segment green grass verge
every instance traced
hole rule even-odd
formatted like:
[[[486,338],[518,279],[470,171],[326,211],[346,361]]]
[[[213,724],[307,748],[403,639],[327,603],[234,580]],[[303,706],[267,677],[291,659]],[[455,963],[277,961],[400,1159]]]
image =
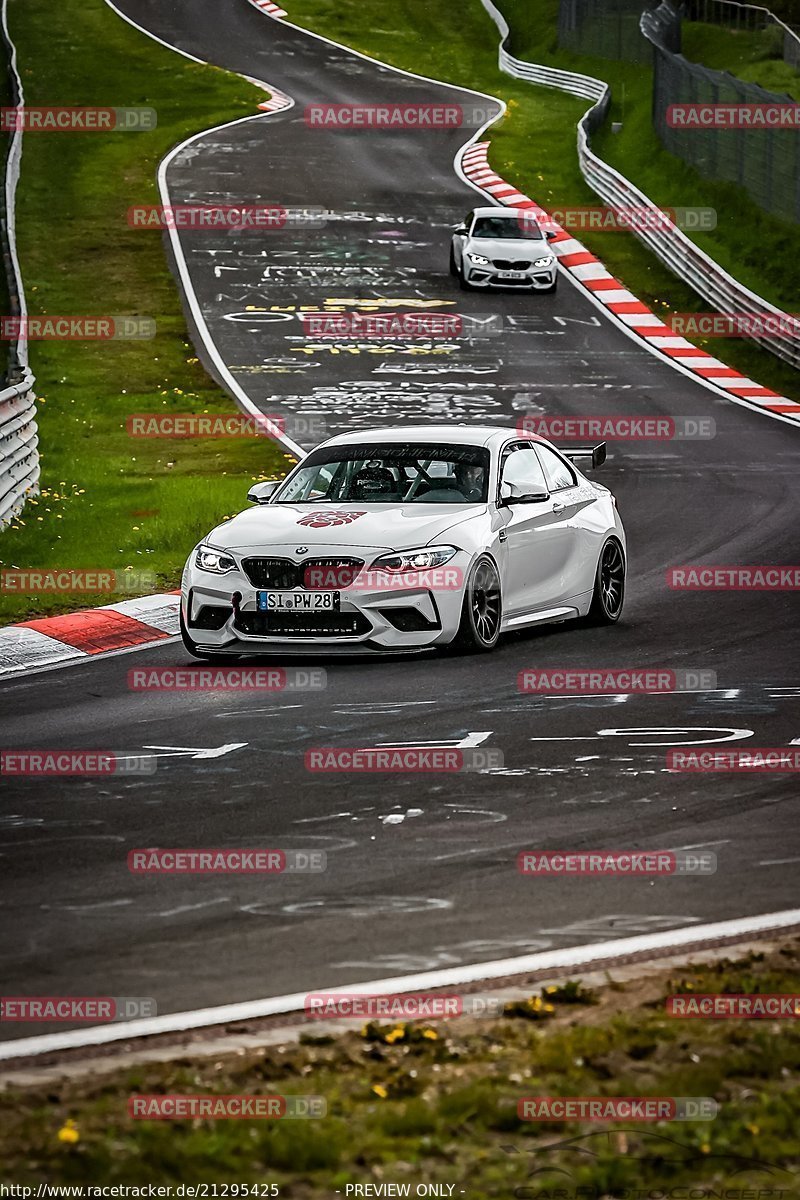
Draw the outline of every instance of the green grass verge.
[[[587,103],[554,90],[522,83],[500,72],[497,66],[497,30],[478,0],[460,6],[427,4],[421,0],[292,0],[289,20],[399,67],[501,96],[510,105],[507,117],[487,133],[491,141],[490,162],[496,171],[547,208],[599,204],[598,198],[583,180],[577,163],[575,127]],[[719,215],[717,231],[696,236],[697,243],[746,284],[775,303],[794,311],[800,291],[800,229],[762,214],[739,188],[704,182],[696,172],[662,149],[650,125],[650,73],[642,66],[589,58],[558,50],[556,36],[557,0],[498,0],[513,31],[512,52],[519,57],[609,79],[615,92],[614,120],[625,119],[623,134],[598,134],[594,147],[663,207],[690,205],[714,207]],[[580,238],[628,288],[659,313],[708,311],[708,307],[630,234],[581,232]],[[745,339],[696,339],[696,344],[773,390],[800,400],[800,373]]]
[[[27,104],[150,106],[158,109],[158,128],[147,133],[26,134],[17,209],[19,250],[31,314],[129,314],[155,318],[158,332],[150,341],[40,342],[30,345],[39,398],[43,493],[0,538],[0,563],[7,568],[93,567],[155,571],[157,591],[176,586],[188,550],[208,528],[243,506],[251,479],[282,473],[287,463],[282,450],[267,439],[132,439],[125,430],[126,416],[138,412],[236,412],[234,402],[208,378],[189,345],[177,287],[170,272],[161,235],[128,228],[125,214],[133,203],[157,203],[156,166],[168,150],[195,132],[254,112],[264,93],[238,77],[196,64],[162,47],[123,22],[102,0],[10,0],[10,29],[17,46]],[[114,595],[8,595],[0,596],[0,618],[6,621],[109,602]]]
[[[188,1047],[174,1063],[134,1066],[100,1077],[14,1088],[0,1094],[0,1152],[3,1179],[30,1186],[40,1181],[89,1184],[196,1183],[278,1184],[281,1197],[330,1197],[351,1182],[403,1184],[454,1184],[453,1196],[564,1200],[637,1195],[747,1198],[800,1195],[800,1145],[795,1134],[800,1094],[800,1029],[796,1020],[680,1020],[665,1015],[665,996],[676,993],[797,993],[800,973],[800,944],[796,939],[762,953],[613,984],[589,994],[573,986],[546,993],[542,1002],[514,1003],[504,1018],[458,1019],[431,1024],[369,1025],[334,1037],[305,1034],[298,1043],[194,1060]],[[518,1100],[531,1096],[712,1097],[720,1108],[714,1120],[699,1122],[530,1123],[517,1117]],[[318,1095],[328,1104],[322,1119],[274,1121],[229,1120],[137,1121],[126,1117],[130,1094]]]
[[[727,71],[745,81],[754,83],[771,92],[789,95],[800,101],[800,73],[782,59],[783,34],[779,27],[771,26],[759,31],[736,30],[720,26],[711,26],[698,22],[682,22],[682,52],[689,61],[699,62],[711,69]]]

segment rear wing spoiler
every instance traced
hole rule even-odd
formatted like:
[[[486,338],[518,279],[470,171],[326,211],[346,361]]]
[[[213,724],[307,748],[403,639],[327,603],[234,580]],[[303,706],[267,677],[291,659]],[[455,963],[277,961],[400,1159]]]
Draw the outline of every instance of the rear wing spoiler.
[[[568,450],[559,447],[561,453],[571,461],[582,459],[590,458],[592,468],[600,467],[606,460],[607,454],[606,442],[602,442],[594,446],[588,446],[574,447]]]

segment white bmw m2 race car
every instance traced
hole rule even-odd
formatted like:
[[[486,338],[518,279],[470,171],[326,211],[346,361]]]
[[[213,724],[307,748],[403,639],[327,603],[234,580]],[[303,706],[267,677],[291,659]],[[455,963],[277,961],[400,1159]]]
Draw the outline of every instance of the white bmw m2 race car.
[[[400,652],[449,646],[472,652],[491,651],[502,633],[577,617],[612,624],[620,617],[625,593],[627,539],[610,490],[583,475],[575,463],[585,458],[595,467],[605,461],[605,445],[562,452],[541,437],[520,435],[508,427],[428,426],[358,431],[333,437],[308,454],[281,483],[265,482],[252,486],[247,498],[256,505],[213,529],[189,556],[182,578],[181,631],[186,649],[201,658],[288,652]]]
[[[527,209],[483,207],[471,211],[462,223],[454,228],[450,251],[450,273],[458,278],[462,290],[485,289],[493,287],[513,288],[550,293],[556,292],[558,280],[556,257],[548,243],[556,237],[554,231],[544,231]]]

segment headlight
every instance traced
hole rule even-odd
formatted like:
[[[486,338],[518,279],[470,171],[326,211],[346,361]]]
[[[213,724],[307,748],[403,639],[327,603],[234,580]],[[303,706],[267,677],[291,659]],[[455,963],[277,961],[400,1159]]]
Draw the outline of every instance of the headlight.
[[[408,551],[387,554],[377,559],[373,564],[373,568],[394,572],[401,572],[425,570],[442,566],[458,553],[458,549],[450,546],[425,547]]]
[[[231,556],[208,545],[201,544],[197,549],[195,559],[195,566],[203,570],[220,574],[225,573],[236,568],[235,560]]]
[[[469,252],[468,257],[473,263],[481,265],[489,265],[490,260],[486,257]]]
[[[552,255],[548,255],[533,262],[533,266],[538,268],[550,266],[553,263],[554,259]]]

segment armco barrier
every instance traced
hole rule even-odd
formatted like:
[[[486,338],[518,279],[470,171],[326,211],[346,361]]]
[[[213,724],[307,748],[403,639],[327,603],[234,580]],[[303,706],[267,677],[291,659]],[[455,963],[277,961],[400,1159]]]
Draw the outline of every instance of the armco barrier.
[[[592,152],[589,135],[603,123],[610,105],[610,86],[602,80],[517,59],[508,52],[507,45],[510,30],[507,22],[492,0],[482,0],[483,5],[499,29],[501,36],[499,63],[501,70],[514,77],[542,86],[551,87],[594,102],[577,124],[577,148],[580,167],[584,178],[607,205],[619,209],[642,208],[661,213],[653,202],[620,173]],[[764,313],[789,319],[787,314],[741,284],[708,255],[700,249],[676,226],[662,216],[650,229],[645,221],[633,231],[673,273],[686,282],[717,311],[733,314]],[[794,367],[800,367],[800,337],[795,332],[777,336],[747,335]]]
[[[27,341],[24,334],[10,346],[5,388],[0,391],[0,529],[4,528],[23,508],[27,496],[37,493],[40,473],[33,376],[28,365]],[[27,310],[16,245],[15,205],[22,150],[22,132],[18,129],[10,135],[0,207],[0,241],[9,297],[9,311],[12,316],[26,318]],[[9,34],[7,20],[7,0],[1,0],[2,35],[8,60],[13,104],[19,108],[24,102],[22,86],[16,63],[16,51]]]

